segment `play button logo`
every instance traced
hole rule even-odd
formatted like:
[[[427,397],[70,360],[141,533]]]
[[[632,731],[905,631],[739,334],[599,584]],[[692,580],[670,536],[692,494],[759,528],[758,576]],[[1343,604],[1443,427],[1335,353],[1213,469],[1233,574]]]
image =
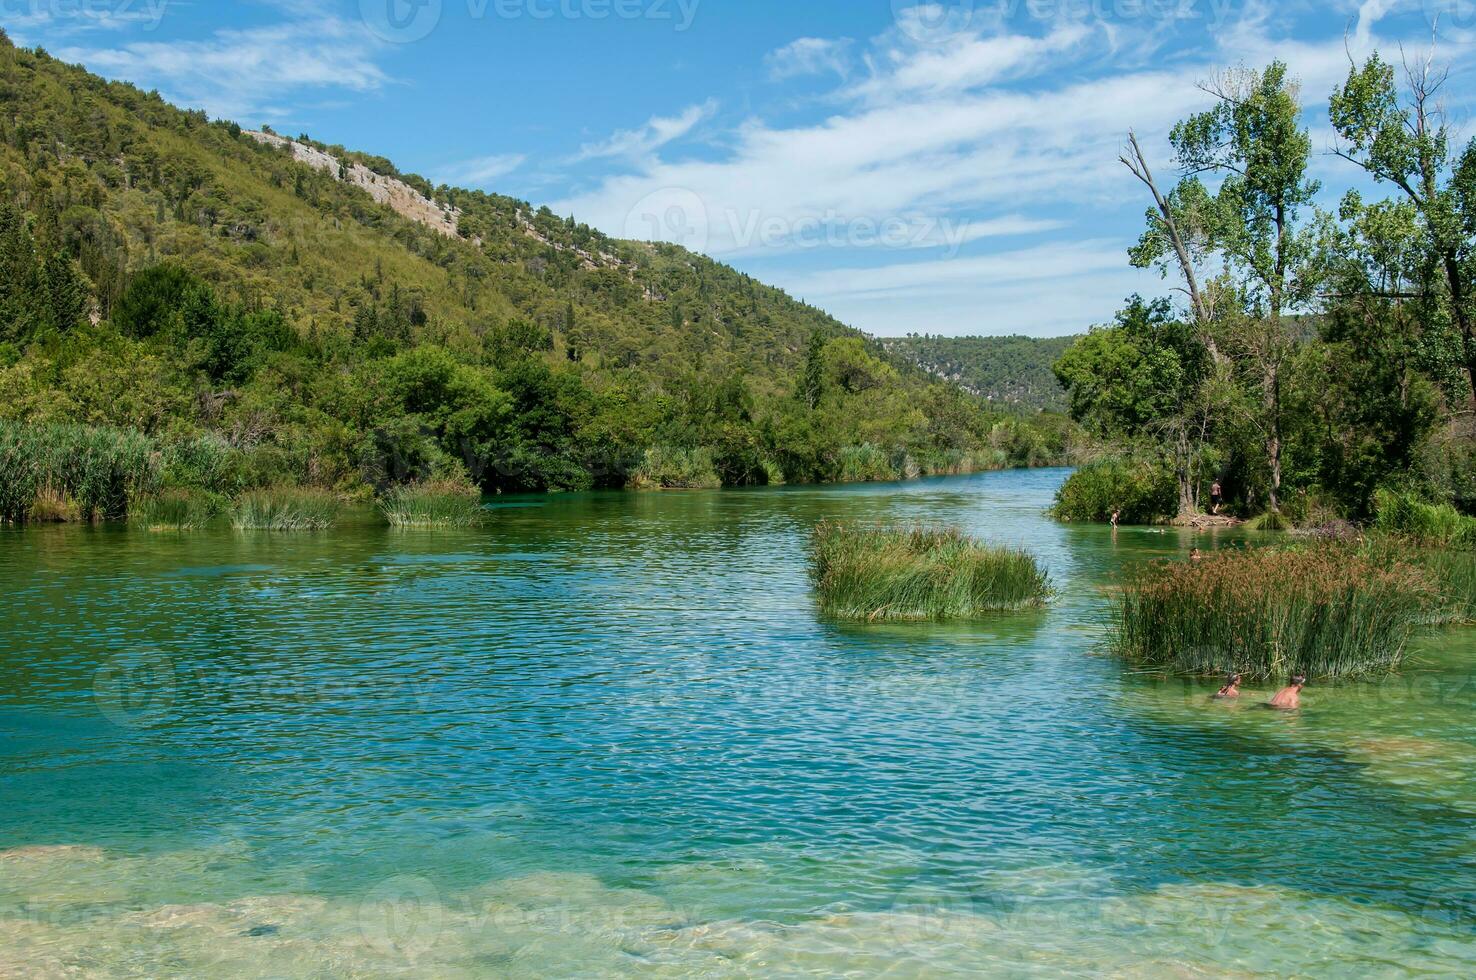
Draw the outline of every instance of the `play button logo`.
[[[371,32],[388,43],[405,44],[421,40],[428,36],[440,22],[443,8],[443,0],[360,0],[361,17]]]

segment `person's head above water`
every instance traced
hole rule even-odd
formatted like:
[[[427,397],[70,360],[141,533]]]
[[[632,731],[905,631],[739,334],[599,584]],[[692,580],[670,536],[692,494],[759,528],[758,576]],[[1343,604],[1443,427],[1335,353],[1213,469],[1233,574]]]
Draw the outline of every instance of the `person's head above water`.
[[[1243,675],[1239,673],[1231,673],[1227,675],[1227,686],[1234,686],[1240,683]]]
[[[1291,686],[1296,687],[1304,687],[1308,681],[1304,675],[1294,675],[1291,679]]]

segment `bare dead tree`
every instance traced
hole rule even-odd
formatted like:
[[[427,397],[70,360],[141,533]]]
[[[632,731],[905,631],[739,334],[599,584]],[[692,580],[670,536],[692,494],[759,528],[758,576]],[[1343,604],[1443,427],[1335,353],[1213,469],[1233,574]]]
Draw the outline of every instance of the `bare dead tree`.
[[[1185,282],[1184,292],[1189,296],[1192,311],[1197,325],[1205,334],[1213,312],[1207,295],[1201,287],[1188,242],[1168,200],[1160,190],[1149,164],[1134,131],[1128,130],[1129,148],[1120,154],[1119,159],[1139,181],[1147,187],[1152,195],[1166,234],[1179,262]]]

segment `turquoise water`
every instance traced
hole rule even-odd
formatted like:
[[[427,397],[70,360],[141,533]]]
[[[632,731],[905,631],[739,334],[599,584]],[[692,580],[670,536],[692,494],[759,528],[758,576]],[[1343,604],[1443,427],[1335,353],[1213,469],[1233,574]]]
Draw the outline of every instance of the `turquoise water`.
[[[1063,471],[1032,471],[884,486],[663,495],[587,495],[506,502],[482,531],[392,531],[367,523],[323,534],[149,533],[118,528],[34,528],[0,536],[0,976],[528,976],[1349,975],[1476,972],[1476,686],[1471,677],[1476,634],[1451,631],[1423,640],[1407,673],[1379,684],[1312,687],[1298,716],[1208,703],[1211,686],[1137,675],[1099,652],[1114,584],[1128,563],[1237,540],[1056,525],[1041,516]],[[1030,547],[1048,566],[1061,595],[1049,610],[964,626],[839,627],[816,619],[805,580],[805,534],[822,517],[957,522],[991,540]]]

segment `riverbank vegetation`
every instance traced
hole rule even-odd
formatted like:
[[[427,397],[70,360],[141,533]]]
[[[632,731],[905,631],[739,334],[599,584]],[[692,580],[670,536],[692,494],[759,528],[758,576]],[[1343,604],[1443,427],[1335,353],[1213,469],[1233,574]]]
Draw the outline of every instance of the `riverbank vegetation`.
[[[173,531],[198,530],[207,527],[227,509],[222,499],[197,490],[179,489],[167,489],[137,499],[129,505],[129,520],[134,526],[151,531]]]
[[[1133,297],[1113,323],[1076,340],[1055,365],[1073,417],[1110,448],[1111,459],[1079,471],[1061,491],[1056,513],[1067,520],[1101,521],[1119,507],[1131,522],[1194,522],[1211,509],[1215,484],[1224,492],[1219,511],[1269,529],[1392,520],[1402,535],[1447,540],[1476,508],[1476,183],[1476,143],[1461,144],[1437,111],[1440,71],[1421,61],[1406,78],[1376,55],[1353,69],[1332,94],[1329,122],[1348,175],[1391,191],[1382,201],[1348,189],[1331,209],[1323,186],[1310,175],[1312,149],[1296,81],[1285,64],[1231,71],[1205,84],[1209,107],[1174,127],[1170,140],[1175,175],[1161,185],[1148,150],[1130,136],[1122,156],[1151,204],[1144,233],[1129,260],[1171,278],[1183,302]]]
[[[1022,551],[986,545],[955,528],[899,527],[865,527],[826,522],[816,527],[812,540],[811,573],[821,611],[830,617],[860,621],[972,619],[986,613],[1027,608],[1044,604],[1050,596],[1049,579],[1032,556]]]
[[[482,504],[482,496],[478,488],[465,481],[445,479],[425,483],[399,486],[392,489],[380,498],[379,507],[390,526],[417,528],[432,527],[455,528],[476,527],[483,523],[487,514]]]
[[[150,441],[161,454],[182,457],[168,485],[230,495],[276,487],[309,486],[357,497],[442,478],[469,478],[485,493],[880,479],[1072,461],[1080,431],[1064,417],[1006,412],[925,372],[821,311],[719,263],[675,246],[615,240],[573,220],[504,196],[432,185],[379,159],[300,139],[305,145],[403,182],[438,206],[454,230],[401,216],[337,173],[313,168],[229,123],[171,107],[158,97],[14,46],[0,34],[0,417],[29,426],[80,425]],[[37,465],[26,452],[0,457],[7,520],[27,519],[39,494],[71,490],[26,482]],[[82,512],[122,516],[117,495]]]
[[[244,494],[236,501],[230,515],[231,524],[238,530],[296,531],[327,530],[336,524],[343,507],[342,500],[334,493],[322,489],[285,487],[253,491]]]
[[[1257,680],[1283,679],[1296,673],[1316,678],[1361,677],[1398,668],[1414,630],[1427,622],[1442,600],[1430,575],[1396,555],[1375,556],[1348,545],[1300,549],[1260,549],[1226,553],[1195,562],[1156,563],[1138,571],[1123,591],[1114,641],[1118,652],[1133,663],[1176,673],[1206,676],[1236,672]]]

